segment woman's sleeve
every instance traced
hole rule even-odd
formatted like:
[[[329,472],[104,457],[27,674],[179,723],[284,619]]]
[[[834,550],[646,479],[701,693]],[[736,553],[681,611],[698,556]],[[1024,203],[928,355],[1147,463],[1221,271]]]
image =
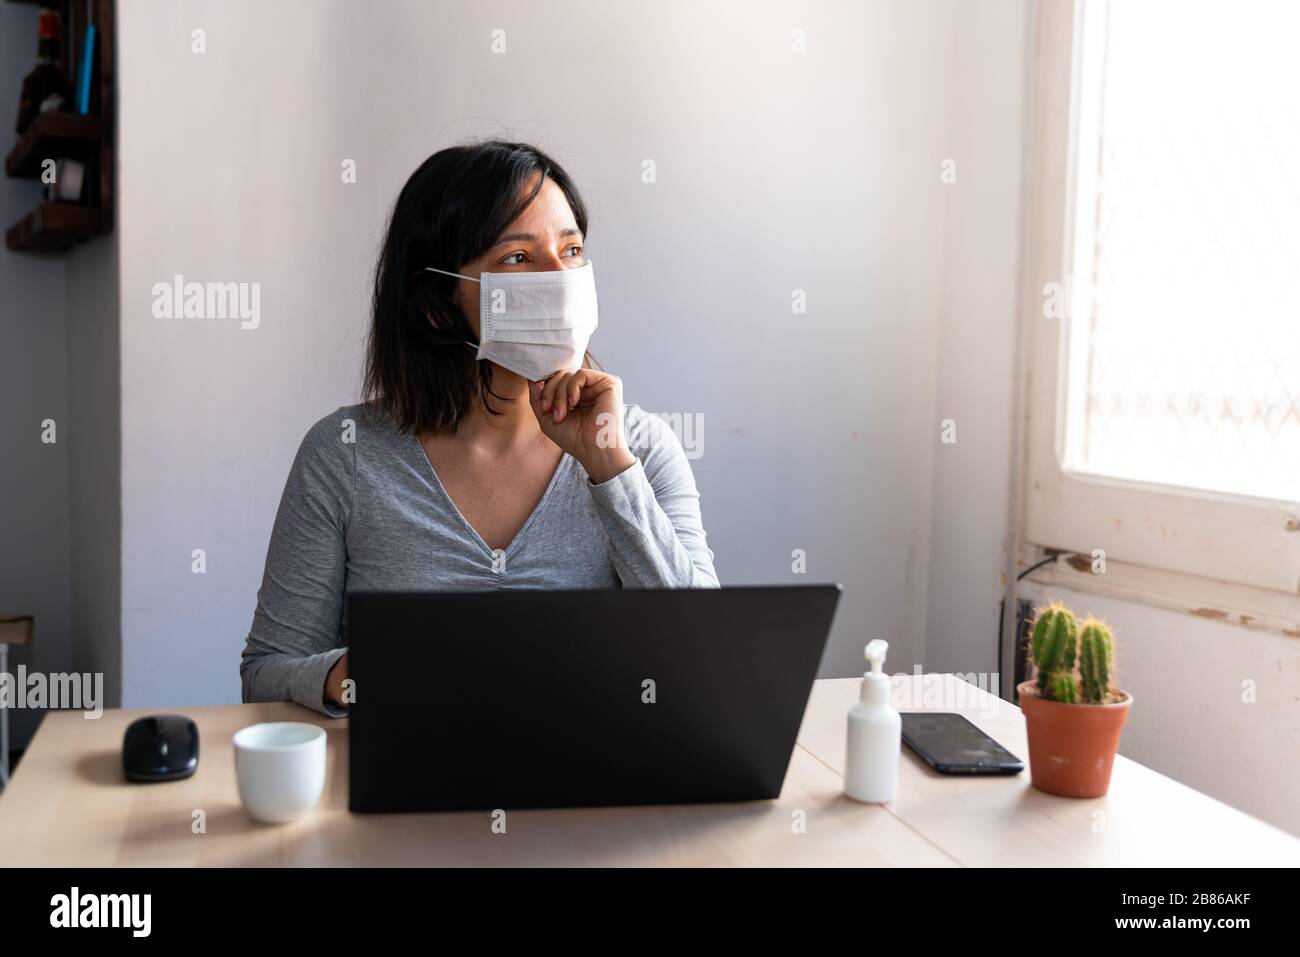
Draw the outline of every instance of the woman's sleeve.
[[[290,700],[333,717],[346,715],[346,709],[324,702],[326,674],[346,651],[339,638],[346,577],[345,533],[352,505],[355,476],[355,443],[344,443],[341,421],[335,414],[318,421],[307,434],[299,448],[285,486],[274,523],[255,614],[241,659],[242,696],[245,702]]]
[[[637,462],[612,479],[589,487],[611,546],[613,565],[624,587],[649,588],[720,587],[701,519],[698,490],[683,446],[674,431],[659,418],[631,405],[625,417],[629,451],[634,453]]]

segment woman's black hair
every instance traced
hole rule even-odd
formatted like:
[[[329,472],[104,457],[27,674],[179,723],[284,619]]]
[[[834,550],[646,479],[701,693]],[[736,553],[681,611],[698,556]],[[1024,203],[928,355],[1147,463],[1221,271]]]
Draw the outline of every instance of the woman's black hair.
[[[492,366],[475,359],[472,329],[455,297],[457,279],[425,270],[429,266],[455,272],[487,251],[515,218],[529,206],[549,177],[564,192],[583,238],[588,234],[587,210],[572,180],[559,164],[536,147],[527,144],[491,140],[439,150],[422,163],[404,185],[391,212],[375,272],[371,319],[361,396],[406,432],[452,432],[479,401],[492,413]]]

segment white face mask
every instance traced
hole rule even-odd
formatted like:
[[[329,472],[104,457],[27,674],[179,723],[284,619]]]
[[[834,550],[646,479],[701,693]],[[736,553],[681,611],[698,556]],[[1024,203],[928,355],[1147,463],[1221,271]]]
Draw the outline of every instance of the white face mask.
[[[425,270],[481,283],[480,334],[476,358],[491,361],[532,381],[542,380],[559,371],[572,371],[580,368],[591,336],[598,324],[597,301],[591,262],[580,267],[542,272],[482,273],[479,279],[430,267]]]

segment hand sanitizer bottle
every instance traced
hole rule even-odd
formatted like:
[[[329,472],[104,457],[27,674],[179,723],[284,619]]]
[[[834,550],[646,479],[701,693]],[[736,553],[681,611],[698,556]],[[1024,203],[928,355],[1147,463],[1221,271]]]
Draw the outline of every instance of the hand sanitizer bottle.
[[[847,746],[844,786],[846,795],[858,801],[879,803],[895,800],[901,745],[901,719],[898,711],[890,705],[890,679],[882,670],[888,646],[887,641],[876,639],[866,645],[865,656],[871,667],[862,679],[860,700],[848,713]]]

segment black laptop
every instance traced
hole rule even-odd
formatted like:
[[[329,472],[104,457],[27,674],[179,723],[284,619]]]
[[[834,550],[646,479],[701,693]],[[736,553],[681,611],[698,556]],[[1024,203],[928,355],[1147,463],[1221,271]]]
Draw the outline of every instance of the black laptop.
[[[831,625],[840,585],[665,590],[517,591],[458,593],[355,593],[348,596],[349,675],[356,683],[349,721],[349,808],[354,812],[395,812],[746,801],[778,797]]]

